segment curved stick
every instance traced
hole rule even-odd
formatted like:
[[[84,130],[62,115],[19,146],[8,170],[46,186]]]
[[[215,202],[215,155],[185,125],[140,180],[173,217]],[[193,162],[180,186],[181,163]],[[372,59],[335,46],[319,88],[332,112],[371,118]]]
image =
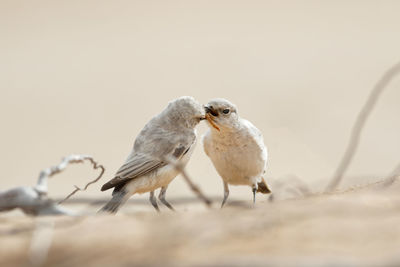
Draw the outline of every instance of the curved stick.
[[[92,164],[94,169],[96,169],[100,168],[101,170],[100,175],[99,173],[98,177],[86,184],[84,188],[82,189],[75,185],[74,184],[75,190],[73,191],[67,196],[62,200],[57,203],[60,204],[67,200],[72,196],[79,191],[84,191],[92,184],[96,183],[103,175],[105,171],[105,170],[104,166],[98,164],[91,156],[83,155],[71,155],[66,159],[67,163],[73,163],[82,162],[85,160],[89,160]]]
[[[353,159],[353,157],[358,146],[359,145],[361,133],[368,117],[375,106],[380,96],[392,79],[400,73],[400,62],[399,62],[386,71],[382,77],[377,83],[372,90],[369,96],[367,101],[364,105],[357,117],[355,124],[353,126],[349,142],[345,152],[334,174],[334,175],[326,189],[325,192],[330,192],[336,189],[343,177]]]
[[[176,170],[180,172],[192,191],[209,207],[211,206],[212,202],[209,198],[205,196],[198,186],[197,186],[194,184],[185,170],[183,164],[172,158],[166,158],[165,156],[164,161],[167,162],[169,164],[171,164]]]

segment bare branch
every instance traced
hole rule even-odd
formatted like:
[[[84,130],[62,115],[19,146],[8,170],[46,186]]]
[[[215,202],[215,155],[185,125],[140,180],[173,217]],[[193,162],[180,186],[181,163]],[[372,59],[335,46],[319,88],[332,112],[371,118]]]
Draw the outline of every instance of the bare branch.
[[[212,203],[212,201],[207,197],[203,194],[199,187],[194,184],[189,176],[185,170],[184,165],[178,161],[172,158],[164,158],[164,162],[165,160],[167,163],[172,165],[177,170],[178,170],[188,184],[190,188],[206,205],[206,206],[210,207]]]
[[[336,170],[334,175],[326,189],[326,192],[330,192],[336,189],[339,184],[353,159],[355,153],[359,144],[360,140],[361,133],[370,114],[374,108],[380,96],[392,79],[400,73],[400,62],[399,62],[386,71],[382,77],[377,83],[372,90],[366,102],[358,115],[355,123],[353,126],[350,139],[348,145],[339,165]]]
[[[382,187],[387,187],[393,184],[400,175],[400,162],[384,180],[383,179]]]
[[[35,226],[29,248],[29,262],[32,267],[38,266],[43,266],[46,262],[53,238],[54,226],[54,221],[41,221],[37,220]]]
[[[6,191],[0,192],[0,211],[6,211],[18,208],[22,209],[24,213],[31,215],[58,215],[62,214],[67,215],[76,215],[72,212],[63,208],[47,196],[48,189],[47,184],[48,178],[64,170],[69,163],[80,163],[86,160],[90,161],[93,165],[95,169],[100,168],[102,173],[94,180],[90,182],[82,189],[75,186],[75,190],[62,201],[64,201],[70,197],[78,191],[86,190],[88,186],[98,181],[103,174],[105,170],[102,165],[98,165],[96,161],[94,161],[92,157],[85,155],[70,155],[62,160],[62,161],[59,165],[48,168],[40,172],[37,184],[32,187],[17,187]]]
[[[0,211],[8,211],[16,208],[20,208],[25,214],[37,216],[40,215],[74,215],[74,213],[57,205],[54,201],[48,198],[47,195],[40,192],[34,187],[29,187],[18,187],[10,189],[6,191],[0,192]]]
[[[75,190],[71,192],[68,196],[63,199],[64,200],[59,201],[59,205],[60,204],[67,200],[72,196],[79,191],[84,191],[92,184],[96,183],[103,175],[105,171],[105,168],[101,165],[98,164],[92,157],[88,156],[75,156],[76,158],[73,160],[75,161],[71,161],[72,163],[77,162],[82,162],[85,160],[87,160],[91,162],[93,166],[94,169],[96,169],[100,168],[101,170],[101,171],[98,177],[95,179],[86,184],[84,188],[82,189],[75,185],[74,184]],[[75,159],[78,157],[80,157],[80,160],[78,159],[79,160]]]

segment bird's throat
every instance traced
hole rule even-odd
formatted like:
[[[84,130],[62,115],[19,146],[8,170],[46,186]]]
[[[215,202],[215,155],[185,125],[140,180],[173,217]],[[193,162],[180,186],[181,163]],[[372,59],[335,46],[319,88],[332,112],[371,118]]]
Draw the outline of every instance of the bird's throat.
[[[215,123],[211,117],[211,116],[208,112],[205,116],[206,120],[212,125],[212,127],[219,131],[220,131],[220,129]]]

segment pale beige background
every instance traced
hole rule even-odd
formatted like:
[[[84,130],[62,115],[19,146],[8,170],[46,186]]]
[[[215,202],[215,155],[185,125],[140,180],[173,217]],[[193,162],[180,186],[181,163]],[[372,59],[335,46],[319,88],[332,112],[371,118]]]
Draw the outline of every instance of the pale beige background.
[[[295,173],[317,189],[324,185],[332,174],[344,150],[352,123],[374,84],[385,70],[400,59],[400,1],[80,1],[8,1],[0,0],[0,119],[1,123],[0,154],[1,167],[0,190],[18,185],[34,183],[40,170],[58,162],[62,156],[74,153],[90,154],[107,167],[105,179],[110,178],[126,157],[138,132],[149,119],[164,108],[168,101],[182,95],[191,95],[203,103],[214,97],[224,97],[237,104],[240,114],[251,121],[262,131],[270,153],[268,176],[274,179]],[[359,177],[386,174],[400,159],[400,78],[393,82],[380,100],[377,109],[368,122],[359,151],[348,175]],[[189,172],[200,186],[212,195],[222,195],[221,181],[199,144],[188,166]],[[95,174],[86,166],[73,166],[50,183],[52,194],[61,196],[69,192],[74,183],[81,185]],[[191,193],[179,177],[170,185],[169,196],[184,196]],[[236,188],[232,196],[251,199],[249,188]],[[81,196],[109,196],[99,192],[100,183]],[[350,184],[367,182],[359,178],[345,183]],[[206,125],[199,125],[199,134],[205,133]]]

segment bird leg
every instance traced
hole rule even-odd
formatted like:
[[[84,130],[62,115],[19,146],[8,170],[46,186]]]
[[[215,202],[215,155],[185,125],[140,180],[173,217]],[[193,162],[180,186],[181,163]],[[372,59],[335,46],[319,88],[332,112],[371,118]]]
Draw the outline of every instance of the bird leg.
[[[221,207],[222,208],[226,202],[227,199],[229,195],[229,190],[228,183],[226,182],[224,182],[224,197],[222,202]]]
[[[255,183],[252,188],[253,196],[253,204],[255,204],[256,194],[258,188],[257,183]]]
[[[159,196],[159,200],[167,207],[173,211],[175,211],[175,210],[172,206],[165,198],[166,194],[167,186],[161,188]]]
[[[154,196],[154,191],[151,191],[150,193],[150,197],[149,199],[154,208],[158,211],[156,212],[160,212],[156,199]]]

